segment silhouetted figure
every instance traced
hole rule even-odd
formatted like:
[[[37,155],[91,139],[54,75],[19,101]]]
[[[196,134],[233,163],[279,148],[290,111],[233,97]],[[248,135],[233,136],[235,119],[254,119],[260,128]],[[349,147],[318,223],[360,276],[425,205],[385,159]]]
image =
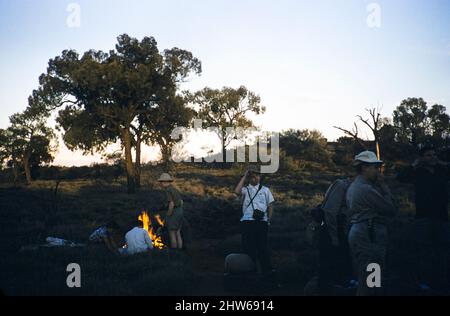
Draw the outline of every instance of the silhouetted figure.
[[[450,164],[438,160],[435,149],[431,146],[424,146],[419,151],[419,156],[412,165],[402,170],[398,174],[398,181],[413,183],[415,187],[415,204],[416,210],[414,228],[414,239],[418,258],[416,261],[416,271],[420,286],[424,288],[431,287],[437,289],[443,289],[447,288],[449,283],[448,266],[450,247],[450,230],[448,220],[448,190],[447,185],[450,180]]]
[[[352,266],[350,252],[348,242],[348,227],[347,223],[348,209],[346,205],[346,191],[351,183],[351,179],[338,179],[332,183],[326,192],[322,204],[311,211],[314,219],[318,226],[319,237],[318,240],[319,263],[318,268],[318,290],[320,295],[333,295],[339,287],[341,289],[351,286],[350,282],[352,278]]]
[[[167,173],[163,173],[158,180],[166,192],[167,206],[167,212],[165,220],[165,225],[168,229],[171,249],[183,249],[183,241],[181,231],[183,224],[184,220],[183,201],[179,192],[176,188],[172,186],[173,178]]]

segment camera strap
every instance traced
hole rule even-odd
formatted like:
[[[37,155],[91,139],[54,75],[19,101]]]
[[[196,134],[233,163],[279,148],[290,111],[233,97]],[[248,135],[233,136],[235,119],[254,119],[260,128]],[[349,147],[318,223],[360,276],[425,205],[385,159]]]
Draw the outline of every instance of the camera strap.
[[[259,184],[259,185],[258,189],[253,197],[251,197],[249,189],[248,190],[248,185],[246,188],[247,191],[249,196],[251,199],[247,206],[247,207],[251,205],[250,204],[252,205],[253,211],[255,210],[253,202],[254,198],[258,195],[259,192],[262,188],[262,184]]]

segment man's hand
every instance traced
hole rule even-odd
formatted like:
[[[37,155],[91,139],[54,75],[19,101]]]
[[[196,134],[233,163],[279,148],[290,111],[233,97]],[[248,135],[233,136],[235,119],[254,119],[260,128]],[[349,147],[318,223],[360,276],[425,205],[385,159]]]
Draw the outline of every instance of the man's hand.
[[[382,190],[383,194],[386,194],[390,192],[390,191],[387,185],[383,176],[379,175],[377,178],[376,183],[377,186]]]
[[[415,168],[419,167],[422,163],[422,159],[420,157],[418,158],[412,163],[412,167]]]
[[[234,193],[239,195],[241,192],[242,187],[243,189],[244,184],[249,172],[247,169],[244,174],[236,187],[234,191],[234,192],[236,192]]]

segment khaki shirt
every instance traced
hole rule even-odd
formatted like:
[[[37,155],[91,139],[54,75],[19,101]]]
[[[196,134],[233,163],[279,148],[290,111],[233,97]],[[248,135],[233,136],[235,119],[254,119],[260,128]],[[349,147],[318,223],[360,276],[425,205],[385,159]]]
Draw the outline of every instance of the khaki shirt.
[[[386,217],[394,216],[396,212],[396,208],[393,201],[391,193],[389,189],[382,190],[367,181],[361,176],[357,176],[348,189],[346,195],[347,206],[349,210],[350,219],[351,223],[356,223],[371,219],[374,219],[385,223]]]
[[[174,208],[177,208],[182,206],[183,205],[183,201],[179,192],[179,191],[172,186],[169,186],[166,190],[166,196],[168,203],[173,202],[174,202]]]

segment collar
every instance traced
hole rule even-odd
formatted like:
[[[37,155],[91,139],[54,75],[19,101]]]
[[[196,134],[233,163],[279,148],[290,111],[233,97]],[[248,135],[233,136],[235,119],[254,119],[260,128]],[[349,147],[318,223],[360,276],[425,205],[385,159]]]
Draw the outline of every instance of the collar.
[[[257,190],[258,189],[260,184],[259,183],[255,186],[251,184],[248,184],[248,188],[251,189]]]

